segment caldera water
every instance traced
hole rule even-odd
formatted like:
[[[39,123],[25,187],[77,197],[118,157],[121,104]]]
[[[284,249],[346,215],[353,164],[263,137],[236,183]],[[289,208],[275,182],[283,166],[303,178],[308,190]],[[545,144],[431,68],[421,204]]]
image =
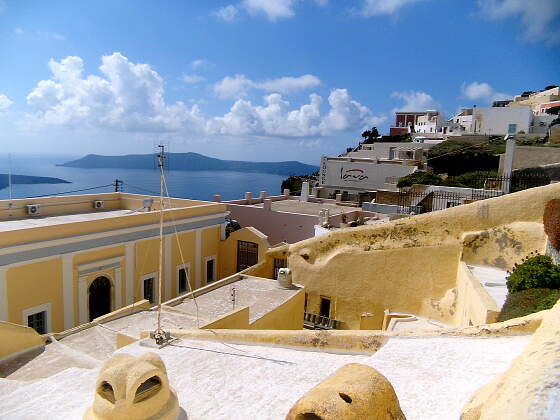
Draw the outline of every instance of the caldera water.
[[[8,173],[11,165],[11,174],[54,177],[66,180],[71,183],[51,184],[12,184],[12,198],[24,198],[65,193],[77,190],[87,190],[74,193],[76,194],[100,193],[114,191],[115,178],[123,181],[121,191],[142,194],[159,194],[159,174],[155,164],[153,169],[136,169],[98,168],[92,169],[55,166],[82,157],[74,155],[45,156],[14,154],[10,159],[5,155],[0,156],[0,173]],[[229,171],[187,171],[165,170],[169,195],[175,197],[205,200],[212,200],[214,194],[220,194],[223,200],[242,199],[245,192],[251,192],[255,195],[260,191],[267,191],[269,195],[279,195],[282,181],[287,176],[263,173],[249,173]],[[9,199],[9,188],[0,189],[0,199]]]

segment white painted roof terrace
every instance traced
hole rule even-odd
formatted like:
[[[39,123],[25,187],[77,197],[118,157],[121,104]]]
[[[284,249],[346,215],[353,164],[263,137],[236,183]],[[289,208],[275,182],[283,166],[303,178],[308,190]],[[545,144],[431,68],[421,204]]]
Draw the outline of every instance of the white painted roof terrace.
[[[206,321],[201,321],[201,325],[211,320],[217,319],[234,310],[245,306],[249,306],[249,321],[252,323],[287,301],[300,291],[303,287],[295,285],[290,289],[283,288],[278,285],[278,281],[264,278],[249,276],[243,276],[243,278],[235,282],[211,291],[196,298],[196,303],[198,307],[199,316],[205,317]],[[175,308],[196,314],[197,308],[193,299],[185,299],[184,301],[175,307]],[[232,289],[235,289],[235,309],[232,303]]]
[[[100,220],[125,216],[133,216],[154,213],[158,212],[158,203],[159,197],[144,195],[117,192],[109,193],[44,197],[7,200],[0,200],[0,233],[26,229]],[[218,207],[219,203],[206,201],[177,198],[166,198],[164,202],[164,211],[180,211],[187,208],[200,207]],[[32,215],[26,214],[26,205],[35,204],[40,206],[41,210],[48,209],[44,214]],[[94,210],[91,206],[93,202],[100,200],[111,204],[109,208]],[[150,211],[143,207],[144,200],[149,198],[154,199],[154,208]],[[76,206],[84,206],[82,210],[76,210]]]
[[[276,280],[248,276],[209,291],[197,297],[198,313],[194,300],[189,298],[169,309],[161,310],[161,325],[166,329],[195,329],[221,318],[234,310],[231,299],[231,289],[236,289],[236,300],[235,309],[249,306],[249,322],[254,322],[289,300],[301,290],[300,286],[295,285],[290,289],[280,288]],[[67,356],[76,351],[94,360],[106,360],[116,349],[116,334],[123,334],[139,340],[141,332],[155,330],[157,323],[157,312],[153,310],[143,310],[92,326],[70,334],[60,339],[58,349],[68,349]],[[5,375],[12,379],[23,379],[28,380],[59,372],[67,367],[67,362],[51,352],[47,351],[26,361],[21,359],[22,366],[0,366],[0,376]],[[49,344],[47,350],[52,349]]]
[[[241,419],[284,419],[291,406],[310,389],[347,363],[361,363],[372,366],[388,378],[395,390],[406,418],[427,420],[458,419],[464,405],[475,391],[506,370],[514,358],[520,354],[530,340],[530,336],[510,336],[479,338],[453,337],[408,338],[393,337],[374,355],[355,355],[308,351],[258,345],[253,346],[189,339],[183,339],[174,345],[159,349],[147,348],[136,342],[115,352],[136,355],[152,352],[159,354],[165,363],[171,386],[176,390],[182,410],[180,419],[198,420]],[[85,355],[80,362],[79,353],[71,355],[63,348],[55,348],[68,362],[64,371],[36,381],[0,380],[0,411],[3,419],[16,419],[21,420],[43,418],[80,419],[93,400],[96,379],[102,362],[94,363]],[[59,342],[47,346],[58,347]]]
[[[48,216],[36,216],[23,219],[0,221],[0,232],[6,232],[39,227],[60,225],[72,223],[96,220],[99,220],[135,214],[139,213],[131,210],[112,210],[110,211],[99,211],[75,214]]]

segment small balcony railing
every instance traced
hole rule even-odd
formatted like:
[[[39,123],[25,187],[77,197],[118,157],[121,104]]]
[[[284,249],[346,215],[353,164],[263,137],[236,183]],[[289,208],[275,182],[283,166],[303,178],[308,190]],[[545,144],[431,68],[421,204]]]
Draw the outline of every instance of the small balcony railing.
[[[340,326],[340,321],[324,316],[319,315],[305,312],[304,315],[304,327],[308,329],[336,329]]]

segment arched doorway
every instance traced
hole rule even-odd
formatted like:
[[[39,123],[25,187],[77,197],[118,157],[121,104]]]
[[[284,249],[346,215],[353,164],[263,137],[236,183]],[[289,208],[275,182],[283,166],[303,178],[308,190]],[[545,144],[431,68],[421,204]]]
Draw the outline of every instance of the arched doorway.
[[[89,320],[91,321],[96,318],[111,312],[111,281],[106,277],[100,276],[93,281],[89,287]]]

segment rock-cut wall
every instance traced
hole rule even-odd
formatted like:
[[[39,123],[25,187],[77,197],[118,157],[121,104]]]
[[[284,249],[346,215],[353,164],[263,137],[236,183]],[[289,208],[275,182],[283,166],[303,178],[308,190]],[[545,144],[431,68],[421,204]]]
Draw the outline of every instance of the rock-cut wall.
[[[463,321],[455,315],[454,308],[457,303],[457,276],[459,262],[463,259],[473,263],[507,269],[535,250],[543,252],[547,242],[541,225],[544,205],[551,199],[560,196],[560,184],[553,184],[503,196],[378,225],[337,230],[325,235],[296,243],[276,252],[286,252],[294,282],[305,286],[307,294],[307,312],[319,313],[321,298],[331,299],[330,317],[343,321],[341,328],[359,329],[360,314],[367,312],[373,313],[380,327],[384,308],[396,312],[414,313],[460,326]]]

